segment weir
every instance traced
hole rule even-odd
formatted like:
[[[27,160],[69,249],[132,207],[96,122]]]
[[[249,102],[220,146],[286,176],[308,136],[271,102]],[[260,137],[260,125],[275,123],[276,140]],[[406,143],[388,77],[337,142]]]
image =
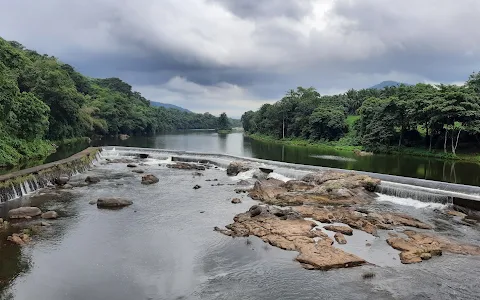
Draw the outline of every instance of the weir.
[[[122,155],[129,156],[134,156],[140,153],[146,153],[153,157],[160,159],[165,159],[170,157],[173,161],[177,160],[195,162],[208,162],[216,165],[220,167],[226,168],[231,161],[240,160],[254,163],[261,167],[265,167],[276,168],[275,172],[279,173],[290,178],[299,179],[310,172],[332,171],[354,173],[367,175],[373,178],[380,179],[382,182],[377,191],[380,193],[403,198],[411,198],[419,201],[440,203],[445,204],[454,204],[473,209],[480,210],[480,187],[421,179],[369,172],[308,165],[297,164],[244,157],[226,154],[171,150],[167,149],[156,149],[146,148],[109,146],[102,149],[108,152],[112,151],[117,152],[113,155],[119,155],[118,151],[122,151]]]
[[[46,187],[54,182],[56,178],[63,176],[67,176],[69,177],[84,171],[91,166],[94,161],[99,158],[99,152],[101,149],[92,147],[84,150],[68,158],[54,162],[26,169],[21,170],[0,176],[0,203],[4,202],[24,196],[41,188]]]
[[[162,149],[109,146],[101,148],[88,148],[66,159],[0,176],[0,203],[23,196],[53,183],[55,178],[62,176],[70,176],[85,171],[99,156],[101,151],[104,157],[137,156],[144,153],[153,158],[164,160],[195,162],[212,164],[225,169],[230,162],[237,160],[250,162],[257,167],[274,168],[275,172],[292,179],[300,179],[308,173],[313,172],[331,171],[363,174],[383,181],[377,189],[378,193],[404,198],[409,198],[425,202],[430,202],[446,204],[454,204],[474,209],[480,211],[480,187],[449,183],[384,174],[307,165],[289,163],[223,154],[208,153]]]

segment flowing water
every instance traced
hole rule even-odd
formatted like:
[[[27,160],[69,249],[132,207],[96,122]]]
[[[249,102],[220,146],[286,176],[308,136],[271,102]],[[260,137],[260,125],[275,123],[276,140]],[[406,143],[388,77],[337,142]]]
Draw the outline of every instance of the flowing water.
[[[257,202],[241,194],[242,204],[234,205],[229,202],[234,197],[240,197],[234,192],[236,181],[249,178],[253,174],[245,173],[229,179],[222,168],[213,168],[204,172],[205,176],[193,176],[191,171],[169,169],[164,164],[169,162],[166,157],[148,158],[142,168],[160,178],[159,184],[147,186],[140,184],[140,175],[132,173],[124,164],[105,164],[105,158],[130,154],[119,151],[104,151],[100,160],[91,170],[73,177],[72,182],[82,182],[87,175],[99,176],[102,180],[99,184],[68,190],[44,190],[3,204],[0,209],[0,215],[10,208],[28,204],[38,206],[44,211],[54,209],[61,217],[36,235],[32,244],[22,248],[5,242],[5,236],[0,236],[0,299],[39,300],[66,299],[114,299],[118,300],[177,299],[478,299],[480,288],[477,283],[480,276],[480,257],[445,254],[420,264],[402,265],[398,258],[398,252],[386,245],[384,231],[378,239],[357,230],[344,249],[361,256],[376,265],[328,271],[311,271],[303,269],[294,259],[296,253],[281,250],[266,244],[257,238],[230,238],[213,231],[213,227],[231,223],[235,214],[245,211]],[[480,245],[480,235],[477,226],[470,226],[442,213],[447,206],[439,203],[427,203],[399,197],[380,195],[370,209],[404,212],[434,225],[436,233]],[[119,196],[134,200],[134,205],[120,210],[100,210],[87,202],[103,196]],[[271,176],[285,179],[295,177],[295,169]],[[373,279],[362,279],[364,272],[376,273]],[[225,139],[238,138],[237,142],[245,141],[241,136],[233,135]],[[169,137],[182,145],[183,137]],[[197,184],[202,187],[198,191],[191,188]],[[192,144],[193,150],[201,150]]]

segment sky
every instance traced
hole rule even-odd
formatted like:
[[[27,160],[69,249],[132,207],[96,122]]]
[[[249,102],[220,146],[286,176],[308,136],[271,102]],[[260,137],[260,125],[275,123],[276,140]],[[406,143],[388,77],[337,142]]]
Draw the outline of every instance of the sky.
[[[322,94],[342,93],[351,88],[367,88],[385,80],[393,80],[408,83],[462,83],[475,71],[480,71],[480,0],[212,0],[0,0],[0,36],[8,40],[16,40],[31,49],[54,56],[90,77],[119,77],[150,100],[178,105],[196,112],[226,113],[233,117],[240,117],[246,110],[256,110],[264,103],[280,100],[287,91],[298,86],[315,87]]]

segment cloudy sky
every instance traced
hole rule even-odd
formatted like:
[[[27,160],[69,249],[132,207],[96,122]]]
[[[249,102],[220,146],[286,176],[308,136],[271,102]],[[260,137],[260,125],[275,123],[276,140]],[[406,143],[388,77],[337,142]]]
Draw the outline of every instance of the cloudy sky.
[[[323,94],[343,92],[350,88],[368,87],[385,80],[408,82],[457,83],[465,80],[472,71],[480,71],[480,1],[474,0],[187,0],[0,0],[0,35],[9,40],[16,40],[28,47],[57,57],[92,77],[120,77],[151,100],[175,104],[197,112],[208,111],[215,114],[225,111],[232,116],[239,117],[244,111],[257,108],[263,103],[280,99],[288,89],[300,86],[314,86]]]

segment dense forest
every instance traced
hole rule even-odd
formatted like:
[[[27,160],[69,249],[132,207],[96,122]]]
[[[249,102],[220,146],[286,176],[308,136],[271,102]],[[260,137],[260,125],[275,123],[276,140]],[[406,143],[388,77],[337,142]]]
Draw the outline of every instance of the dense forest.
[[[456,155],[457,149],[471,152],[475,151],[480,141],[480,73],[473,73],[463,86],[419,84],[410,86],[404,85],[389,87],[380,90],[374,89],[350,90],[343,94],[322,97],[314,88],[299,88],[290,91],[279,101],[274,104],[264,104],[257,112],[249,111],[243,114],[242,120],[245,131],[250,134],[263,135],[281,139],[292,139],[299,138],[333,145],[352,146],[360,146],[367,150],[382,152],[411,148],[416,149],[421,148],[427,151],[439,150],[450,155]]]
[[[26,49],[17,42],[0,39],[0,166],[13,165],[24,159],[43,157],[52,151],[51,141],[60,141],[71,138],[98,135],[116,135],[120,134],[137,135],[151,135],[159,132],[177,129],[190,129],[217,128],[224,125],[225,119],[219,125],[219,118],[208,113],[200,114],[160,107],[154,107],[140,93],[133,91],[130,85],[117,78],[98,79],[86,77],[75,70],[72,66],[60,62],[57,58]],[[231,123],[237,123],[237,120],[227,119]]]

